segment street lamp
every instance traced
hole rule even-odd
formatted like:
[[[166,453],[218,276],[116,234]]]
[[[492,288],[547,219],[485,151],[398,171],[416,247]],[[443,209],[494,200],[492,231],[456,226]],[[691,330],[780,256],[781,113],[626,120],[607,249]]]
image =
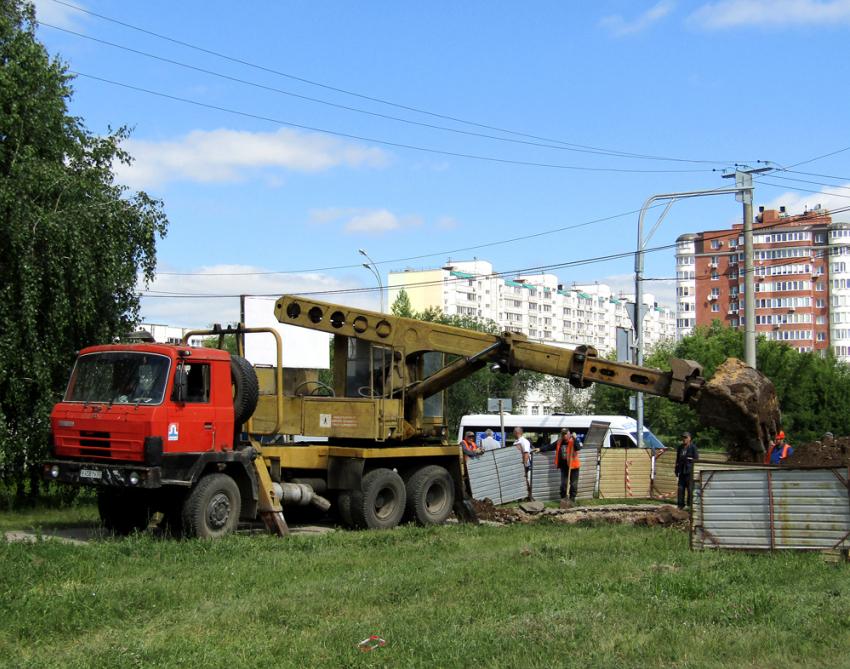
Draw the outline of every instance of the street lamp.
[[[359,249],[359,253],[366,257],[369,261],[369,263],[363,263],[363,266],[371,271],[377,279],[380,291],[380,295],[381,313],[384,313],[384,299],[382,282],[380,276],[380,274],[375,263],[374,262],[363,249]]]

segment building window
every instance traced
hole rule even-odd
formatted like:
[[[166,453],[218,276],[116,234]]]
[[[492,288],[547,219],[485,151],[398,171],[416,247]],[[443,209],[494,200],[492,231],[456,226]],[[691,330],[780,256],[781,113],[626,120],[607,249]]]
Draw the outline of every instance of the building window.
[[[711,274],[711,280],[715,281],[718,280],[719,280],[719,273],[715,271],[714,270]]]
[[[711,243],[711,248],[714,249],[719,249],[721,246],[722,242],[718,240],[713,240]]]
[[[823,283],[817,283],[816,286],[816,290],[819,291],[824,291],[825,289],[825,284]]]
[[[826,322],[826,317],[824,316],[817,316],[816,319],[816,324],[821,325],[825,324]]]
[[[818,243],[823,243],[824,241],[824,234],[816,234],[815,237],[815,242]]]
[[[827,334],[823,332],[819,332],[818,334],[817,332],[817,341],[825,341],[825,334]]]
[[[823,299],[817,299],[816,302],[816,308],[821,308],[825,307],[825,300]]]
[[[715,302],[716,303],[712,304],[711,309],[712,312],[719,312],[720,310],[720,305]]]

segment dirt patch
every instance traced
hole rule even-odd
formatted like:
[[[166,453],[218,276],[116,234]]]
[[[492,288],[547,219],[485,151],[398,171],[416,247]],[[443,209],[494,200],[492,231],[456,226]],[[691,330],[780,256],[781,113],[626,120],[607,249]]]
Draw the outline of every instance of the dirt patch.
[[[471,502],[477,516],[479,520],[484,520],[489,521],[496,520],[496,514],[497,510],[493,502],[490,498],[486,498],[483,500],[472,499]]]
[[[840,437],[834,440],[814,441],[794,448],[794,453],[788,455],[782,465],[787,466],[839,467],[850,466],[850,437]]]
[[[574,524],[586,522],[601,522],[615,524],[632,524],[653,527],[674,527],[681,530],[688,530],[690,518],[688,514],[668,505],[663,506],[653,505],[599,505],[566,509],[545,508],[541,513],[528,513],[517,507],[496,508],[489,499],[482,502],[477,500],[473,501],[473,505],[480,505],[487,510],[492,509],[492,517],[487,513],[486,517],[478,516],[482,520],[491,520],[508,525],[518,523],[533,523],[544,520]]]
[[[727,449],[737,460],[750,460],[753,456],[746,452],[759,451],[767,446],[771,438],[779,431],[781,416],[775,387],[764,375],[737,359],[729,358],[718,367],[713,378],[702,387],[697,406],[701,424],[714,427],[726,433],[730,439]]]

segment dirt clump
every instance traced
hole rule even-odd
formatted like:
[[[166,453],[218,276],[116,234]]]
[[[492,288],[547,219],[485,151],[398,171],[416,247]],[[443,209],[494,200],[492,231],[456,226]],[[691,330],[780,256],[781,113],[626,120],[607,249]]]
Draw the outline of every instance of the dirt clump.
[[[846,467],[850,465],[850,437],[840,437],[832,440],[814,441],[795,448],[793,453],[786,457],[782,464],[787,466],[836,467]]]
[[[730,441],[727,451],[745,456],[748,450],[761,452],[780,429],[781,415],[775,388],[767,377],[738,359],[729,358],[718,367],[713,378],[704,385],[696,402],[701,424],[714,427],[726,433]]]
[[[483,500],[472,499],[471,502],[477,516],[479,520],[491,521],[496,519],[496,508],[493,502],[490,498],[486,498]]]

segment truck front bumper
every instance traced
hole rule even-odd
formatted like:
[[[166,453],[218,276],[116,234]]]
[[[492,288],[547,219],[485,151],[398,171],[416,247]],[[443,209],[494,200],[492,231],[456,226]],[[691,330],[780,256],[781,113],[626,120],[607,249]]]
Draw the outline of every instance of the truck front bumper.
[[[146,466],[139,464],[110,464],[92,463],[63,460],[45,460],[43,467],[43,478],[47,481],[56,481],[76,485],[99,487],[141,488],[145,489],[160,488],[162,484],[161,466]]]

